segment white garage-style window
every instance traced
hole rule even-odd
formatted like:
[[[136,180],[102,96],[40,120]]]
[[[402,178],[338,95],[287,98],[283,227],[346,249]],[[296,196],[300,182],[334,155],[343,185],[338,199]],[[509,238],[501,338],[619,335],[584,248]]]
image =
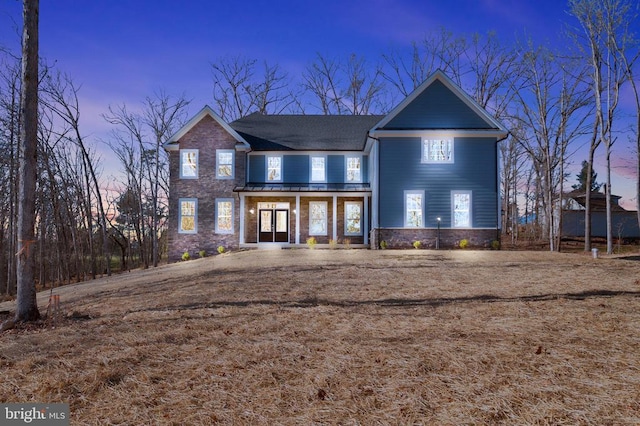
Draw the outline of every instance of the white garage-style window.
[[[424,191],[409,190],[404,192],[405,198],[405,204],[404,208],[405,214],[404,227],[424,227],[424,222],[423,217],[424,213]]]
[[[180,178],[185,179],[194,179],[198,178],[198,149],[184,149],[179,151],[180,159]]]
[[[471,191],[452,191],[452,227],[457,228],[471,228],[471,213],[472,204]]]
[[[450,138],[449,139],[443,138],[436,138],[432,139],[424,139],[422,146],[422,163],[454,163],[454,140]]]
[[[315,201],[313,202],[309,202],[309,235],[314,236],[323,236],[327,235],[327,202],[319,201]]]
[[[235,154],[233,150],[229,150],[217,149],[216,152],[216,177],[219,179],[234,179],[234,154]]]
[[[179,224],[178,233],[193,234],[197,233],[197,199],[193,198],[183,198],[179,200]]]
[[[230,234],[234,232],[233,219],[233,215],[234,199],[221,198],[216,200],[216,211],[215,232],[219,234]]]
[[[344,205],[345,221],[345,236],[358,236],[362,235],[362,202],[346,201]]]

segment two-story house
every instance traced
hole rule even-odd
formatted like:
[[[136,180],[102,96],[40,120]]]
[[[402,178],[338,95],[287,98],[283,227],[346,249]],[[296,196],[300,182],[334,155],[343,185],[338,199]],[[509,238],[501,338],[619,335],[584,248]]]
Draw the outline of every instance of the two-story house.
[[[227,124],[210,107],[205,107],[164,144],[170,159],[170,178],[169,261],[178,260],[184,252],[197,253],[200,249],[212,254],[220,245],[226,248],[288,246],[305,245],[308,238],[314,237],[319,245],[346,242],[352,247],[379,247],[382,243],[389,248],[409,248],[414,241],[420,241],[423,247],[452,247],[465,238],[473,246],[486,247],[499,238],[500,214],[497,142],[507,137],[508,131],[443,73],[438,70],[386,116],[268,115],[252,114]]]

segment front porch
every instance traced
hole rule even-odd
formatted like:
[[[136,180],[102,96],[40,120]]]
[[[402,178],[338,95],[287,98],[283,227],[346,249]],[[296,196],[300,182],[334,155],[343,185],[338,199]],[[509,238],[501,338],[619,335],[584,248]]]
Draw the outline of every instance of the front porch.
[[[308,238],[315,237],[318,247],[345,246],[364,248],[369,248],[370,212],[371,192],[285,192],[245,191],[239,192],[240,202],[239,213],[240,217],[239,244],[240,248],[283,248],[306,247]]]

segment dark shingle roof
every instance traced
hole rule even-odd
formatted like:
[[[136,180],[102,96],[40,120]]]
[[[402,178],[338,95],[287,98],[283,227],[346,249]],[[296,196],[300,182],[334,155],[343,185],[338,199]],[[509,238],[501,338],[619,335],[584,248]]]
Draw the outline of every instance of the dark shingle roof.
[[[348,115],[264,115],[255,113],[230,123],[230,127],[237,131],[251,146],[253,150],[263,151],[270,150],[335,150],[340,151],[363,150],[368,130],[381,120],[383,116],[375,115],[364,115],[358,116]]]

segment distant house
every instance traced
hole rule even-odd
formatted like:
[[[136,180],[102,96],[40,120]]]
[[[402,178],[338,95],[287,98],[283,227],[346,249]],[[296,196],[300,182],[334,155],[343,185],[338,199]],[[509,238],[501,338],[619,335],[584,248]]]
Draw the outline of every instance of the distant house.
[[[584,238],[585,224],[586,192],[575,190],[565,194],[562,213],[563,217],[562,228],[562,237],[566,237],[571,238],[575,237],[580,238]],[[637,211],[628,211],[618,204],[621,197],[611,194],[612,212],[612,231],[614,238],[636,239],[640,237],[640,230],[638,226]],[[606,238],[607,234],[606,227],[606,197],[604,193],[598,192],[591,192],[590,196],[591,212],[591,236]]]
[[[453,246],[461,239],[468,239],[471,246],[487,246],[500,237],[497,142],[507,136],[507,130],[457,86],[442,71],[437,71],[386,116],[250,115],[227,124],[210,107],[205,107],[164,144],[170,159],[170,179],[169,260],[175,261],[186,251],[193,253],[203,249],[211,254],[220,245],[227,249],[276,246],[287,247],[303,246],[311,236],[321,245],[348,242],[353,247],[378,247],[383,240],[388,247],[409,247],[418,239],[424,247],[434,247],[437,239],[442,247]]]

